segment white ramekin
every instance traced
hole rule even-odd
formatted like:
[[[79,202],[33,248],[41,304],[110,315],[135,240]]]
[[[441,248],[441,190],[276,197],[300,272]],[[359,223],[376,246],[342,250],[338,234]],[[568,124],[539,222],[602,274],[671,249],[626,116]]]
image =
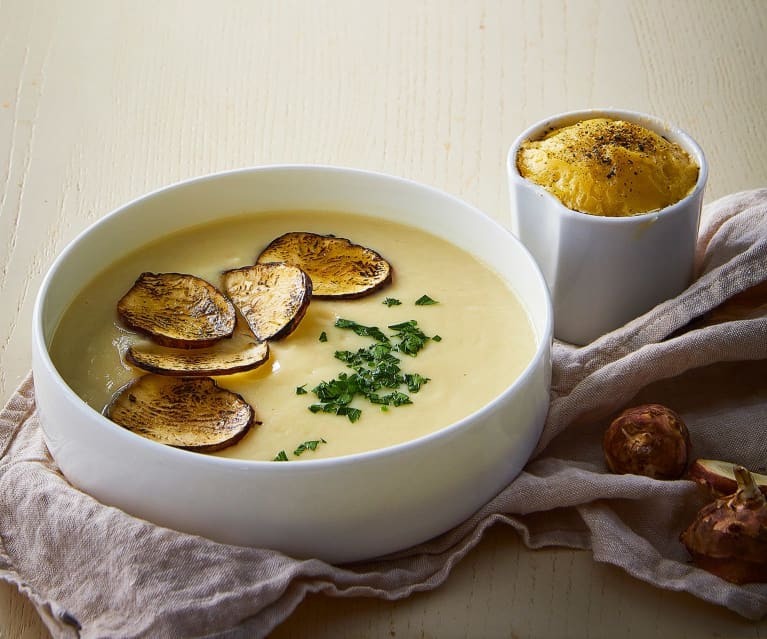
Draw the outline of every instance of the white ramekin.
[[[540,121],[523,131],[510,147],[507,160],[513,231],[536,259],[550,288],[554,311],[554,337],[578,345],[583,345],[637,317],[660,303],[681,293],[690,283],[693,273],[696,240],[708,170],[706,159],[699,145],[685,132],[659,118],[637,112],[614,109],[590,109],[559,114]],[[639,124],[680,145],[700,167],[698,179],[692,191],[680,201],[660,210],[630,217],[610,217],[590,215],[571,210],[547,190],[522,177],[517,168],[517,155],[523,142],[541,138],[548,131],[596,117],[619,119]]]

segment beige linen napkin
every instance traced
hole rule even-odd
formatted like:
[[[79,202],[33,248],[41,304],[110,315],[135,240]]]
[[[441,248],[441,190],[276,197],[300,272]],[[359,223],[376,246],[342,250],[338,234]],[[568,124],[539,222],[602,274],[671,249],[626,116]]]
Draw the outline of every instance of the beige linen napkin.
[[[296,560],[268,550],[227,546],[155,526],[100,503],[67,484],[43,444],[30,377],[22,384],[0,415],[0,576],[29,596],[55,637],[252,637],[265,635],[288,616],[310,591],[332,596],[398,599],[442,584],[452,568],[481,538],[486,528],[500,521],[514,527],[530,548],[557,546],[590,549],[597,561],[612,563],[635,577],[662,588],[685,591],[755,620],[767,615],[767,585],[734,586],[692,566],[678,536],[706,499],[691,481],[663,481],[607,474],[601,451],[601,435],[612,417],[623,407],[646,401],[665,403],[681,414],[691,431],[695,456],[732,460],[762,471],[767,460],[767,293],[767,188],[726,197],[705,208],[699,242],[697,280],[686,292],[582,349],[555,343],[551,408],[535,458],[514,482],[464,524],[434,540],[385,559],[338,567],[316,560]]]

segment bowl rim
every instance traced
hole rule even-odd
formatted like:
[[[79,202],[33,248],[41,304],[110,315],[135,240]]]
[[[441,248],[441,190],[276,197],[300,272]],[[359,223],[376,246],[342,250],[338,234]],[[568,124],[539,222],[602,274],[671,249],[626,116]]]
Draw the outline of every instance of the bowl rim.
[[[509,395],[536,373],[543,358],[549,358],[553,335],[553,305],[544,277],[536,261],[518,238],[502,224],[470,203],[446,191],[406,178],[378,171],[333,165],[296,164],[259,165],[226,170],[180,180],[152,190],[113,209],[78,233],[59,253],[46,272],[35,299],[32,321],[32,337],[33,351],[39,355],[38,361],[79,413],[95,418],[117,438],[125,438],[134,448],[143,448],[179,461],[189,461],[209,467],[240,471],[273,469],[281,469],[268,472],[312,473],[327,467],[341,467],[351,464],[372,463],[450,437],[487,413],[491,413]],[[122,428],[85,402],[69,385],[53,363],[44,334],[43,320],[49,288],[58,271],[88,235],[117,218],[128,214],[135,206],[174,190],[239,174],[271,173],[276,171],[315,172],[326,172],[366,177],[423,191],[434,197],[446,198],[464,209],[472,215],[481,217],[507,238],[528,261],[537,287],[542,291],[544,303],[544,320],[534,353],[524,369],[503,391],[478,410],[435,431],[410,440],[382,448],[339,456],[317,459],[302,459],[293,464],[283,464],[268,460],[251,460],[202,454],[155,442]]]
[[[565,218],[580,220],[584,223],[607,224],[615,225],[645,223],[650,219],[672,215],[688,206],[691,201],[701,196],[705,189],[708,178],[708,161],[701,147],[690,134],[676,125],[660,117],[639,111],[610,107],[596,107],[557,113],[537,121],[525,128],[513,142],[507,154],[507,174],[510,182],[531,189],[538,195],[557,205]],[[670,133],[673,137],[673,141],[680,145],[695,159],[699,168],[698,177],[694,186],[685,197],[663,208],[627,216],[613,216],[593,215],[568,208],[553,194],[543,187],[523,177],[517,167],[516,159],[520,146],[526,141],[538,139],[548,129],[570,125],[582,120],[596,117],[602,117],[625,120],[637,124],[641,124],[662,136],[663,131]]]

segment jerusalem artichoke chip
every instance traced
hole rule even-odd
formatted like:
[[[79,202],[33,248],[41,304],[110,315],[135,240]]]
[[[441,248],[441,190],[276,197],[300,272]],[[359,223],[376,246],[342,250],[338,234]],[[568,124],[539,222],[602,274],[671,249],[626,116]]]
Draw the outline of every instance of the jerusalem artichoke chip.
[[[236,331],[231,339],[220,341],[209,347],[198,349],[179,349],[160,346],[150,343],[141,343],[130,346],[126,353],[126,360],[135,366],[149,372],[165,375],[178,376],[214,376],[225,375],[252,370],[266,362],[269,357],[268,343],[256,340],[249,332]]]
[[[308,274],[313,283],[313,295],[318,298],[349,299],[359,298],[379,290],[392,281],[392,267],[382,256],[373,250],[353,243],[348,239],[305,232],[289,232],[275,239],[261,252],[257,259],[258,263],[282,261],[298,266]]]
[[[164,444],[198,452],[214,452],[236,443],[247,433],[254,421],[254,410],[241,396],[218,386],[213,379],[202,377],[172,377],[148,374],[131,382],[118,393],[106,409],[106,415],[117,424],[148,439]]]
[[[130,290],[119,300],[117,308],[119,316],[127,326],[145,334],[161,345],[184,348],[199,348],[209,346],[222,338],[231,336],[236,323],[236,313],[233,305],[221,292],[208,282],[193,275],[174,273],[152,273],[144,272],[136,281]]]
[[[280,262],[275,263],[262,264],[230,270],[223,273],[223,288],[240,312],[257,339],[264,341],[286,337],[296,328],[307,310],[312,294],[312,283],[307,274],[297,267]]]

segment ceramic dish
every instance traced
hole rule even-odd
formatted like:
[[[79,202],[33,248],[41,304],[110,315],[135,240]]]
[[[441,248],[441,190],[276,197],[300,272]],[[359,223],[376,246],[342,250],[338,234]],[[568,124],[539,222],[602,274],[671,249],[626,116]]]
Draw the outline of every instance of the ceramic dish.
[[[558,114],[535,123],[520,134],[509,149],[507,165],[511,202],[512,230],[531,252],[540,266],[551,291],[555,321],[554,336],[561,340],[579,345],[586,344],[646,312],[656,305],[681,293],[689,284],[693,275],[696,239],[708,171],[707,161],[699,145],[686,133],[674,125],[652,115],[617,109],[591,109]],[[543,187],[522,177],[516,164],[521,144],[529,140],[538,140],[548,132],[583,120],[602,117],[641,125],[681,146],[699,166],[697,183],[685,198],[662,209],[629,217],[610,217],[585,214],[570,209]]]
[[[43,282],[34,310],[33,363],[37,398],[45,439],[56,462],[71,483],[103,502],[157,524],[232,544],[273,548],[292,555],[341,562],[369,558],[412,546],[458,525],[501,490],[520,472],[537,442],[548,409],[552,315],[546,285],[532,257],[513,235],[476,209],[443,192],[397,177],[336,167],[282,166],[239,170],[195,179],[159,190],[119,208],[82,233],[58,257]],[[91,276],[155,238],[225,216],[306,209],[347,212],[391,220],[426,230],[479,257],[508,283],[526,308],[537,341],[530,364],[500,395],[466,418],[418,439],[371,452],[287,464],[229,459],[195,453],[158,444],[115,425],[77,396],[54,366],[48,348],[61,317]]]

